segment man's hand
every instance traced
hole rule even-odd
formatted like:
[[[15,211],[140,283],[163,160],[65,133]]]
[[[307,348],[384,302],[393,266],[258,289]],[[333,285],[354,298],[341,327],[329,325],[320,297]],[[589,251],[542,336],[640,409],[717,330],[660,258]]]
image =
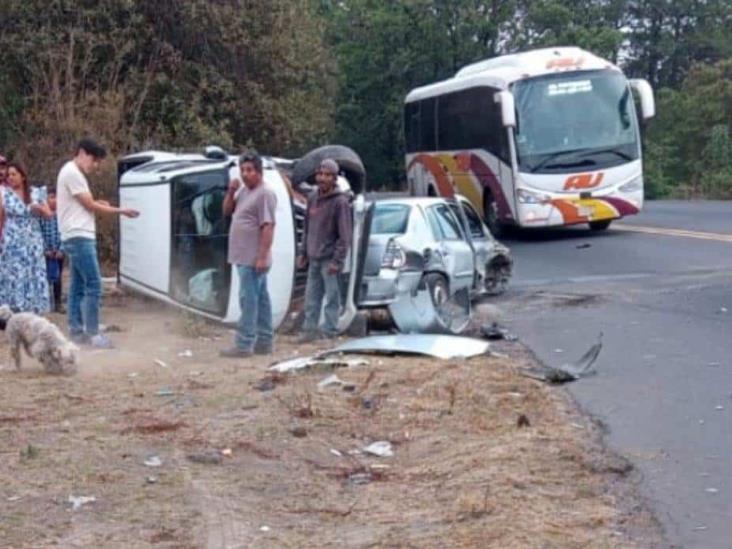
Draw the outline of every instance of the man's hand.
[[[233,196],[239,188],[241,186],[241,182],[237,179],[232,179],[229,183],[228,188],[228,192]]]
[[[339,273],[341,269],[339,265],[335,262],[331,262],[328,266],[328,273],[332,275],[335,274]]]
[[[306,256],[302,255],[301,255],[297,257],[297,261],[296,263],[297,269],[302,270],[306,268],[308,264],[308,260]]]
[[[124,208],[120,210],[119,214],[129,218],[137,218],[140,214],[140,212],[136,210],[128,208]]]
[[[255,269],[257,273],[264,273],[268,271],[269,267],[268,263],[266,259],[258,258],[257,257],[255,264]]]

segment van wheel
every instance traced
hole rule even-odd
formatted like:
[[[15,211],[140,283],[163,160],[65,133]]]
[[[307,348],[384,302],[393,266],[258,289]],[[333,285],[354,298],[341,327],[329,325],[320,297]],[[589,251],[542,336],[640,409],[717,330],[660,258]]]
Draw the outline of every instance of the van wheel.
[[[497,203],[489,190],[484,190],[484,214],[485,222],[492,235],[496,238],[500,238],[504,236],[506,231],[505,225],[499,220]]]
[[[602,221],[597,221],[589,222],[589,226],[592,231],[602,231],[608,229],[612,221],[613,220],[604,220]]]

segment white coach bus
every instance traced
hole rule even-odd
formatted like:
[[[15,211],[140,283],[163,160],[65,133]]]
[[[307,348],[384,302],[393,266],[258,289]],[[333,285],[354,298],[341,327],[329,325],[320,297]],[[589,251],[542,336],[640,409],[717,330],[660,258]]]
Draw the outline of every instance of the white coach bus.
[[[466,196],[484,216],[488,226],[498,237],[505,226],[542,227],[588,223],[593,230],[607,229],[613,219],[640,212],[643,202],[643,184],[640,133],[633,92],[637,94],[643,120],[655,115],[653,92],[646,80],[628,80],[617,66],[577,47],[535,50],[481,61],[462,68],[453,78],[412,90],[405,98],[406,167],[409,192],[414,195],[452,196],[456,192]]]

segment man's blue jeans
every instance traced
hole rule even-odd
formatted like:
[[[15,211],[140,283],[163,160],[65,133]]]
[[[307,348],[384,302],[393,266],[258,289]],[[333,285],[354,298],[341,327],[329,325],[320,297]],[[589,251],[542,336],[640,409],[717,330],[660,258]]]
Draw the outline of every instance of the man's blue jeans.
[[[96,240],[87,238],[76,237],[63,242],[63,249],[70,262],[70,272],[71,280],[68,299],[67,308],[69,330],[72,337],[77,337],[85,335],[93,336],[99,333],[99,307],[102,290],[101,277],[97,255]]]
[[[236,339],[236,347],[246,351],[253,350],[255,345],[260,348],[266,349],[271,348],[273,341],[273,331],[272,308],[267,286],[267,273],[258,273],[253,266],[236,265],[240,282],[239,291],[239,301],[241,313],[237,328]]]
[[[329,336],[338,334],[337,326],[340,313],[340,302],[339,273],[332,274],[327,271],[332,259],[316,260],[310,259],[309,263],[305,297],[305,317],[303,328],[304,332],[316,332],[318,328],[324,296],[325,297],[323,333]]]

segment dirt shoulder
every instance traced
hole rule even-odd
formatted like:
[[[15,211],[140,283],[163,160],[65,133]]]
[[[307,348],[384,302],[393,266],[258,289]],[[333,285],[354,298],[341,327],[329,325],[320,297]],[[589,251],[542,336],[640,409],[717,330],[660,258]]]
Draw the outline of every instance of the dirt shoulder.
[[[334,386],[319,391],[316,384],[332,371],[315,371],[275,378],[260,391],[271,357],[237,360],[219,359],[218,350],[230,343],[231,334],[148,301],[127,298],[103,311],[103,320],[122,329],[112,335],[119,348],[114,351],[84,351],[79,374],[69,378],[48,377],[28,358],[23,371],[0,371],[0,475],[0,538],[7,547],[373,547],[648,547],[660,544],[656,523],[635,496],[632,467],[601,448],[599,428],[579,414],[565,392],[517,375],[517,368],[534,360],[518,343],[503,343],[499,350],[508,356],[444,361],[423,358],[367,357],[368,365],[336,370],[339,378],[354,385],[352,392]],[[322,346],[297,347],[290,338],[280,337],[274,360],[311,353]],[[370,457],[361,450],[374,441],[390,441],[393,457]],[[96,498],[73,511],[69,495]],[[163,461],[157,468],[144,465],[153,456]],[[4,337],[0,353],[6,363]]]

